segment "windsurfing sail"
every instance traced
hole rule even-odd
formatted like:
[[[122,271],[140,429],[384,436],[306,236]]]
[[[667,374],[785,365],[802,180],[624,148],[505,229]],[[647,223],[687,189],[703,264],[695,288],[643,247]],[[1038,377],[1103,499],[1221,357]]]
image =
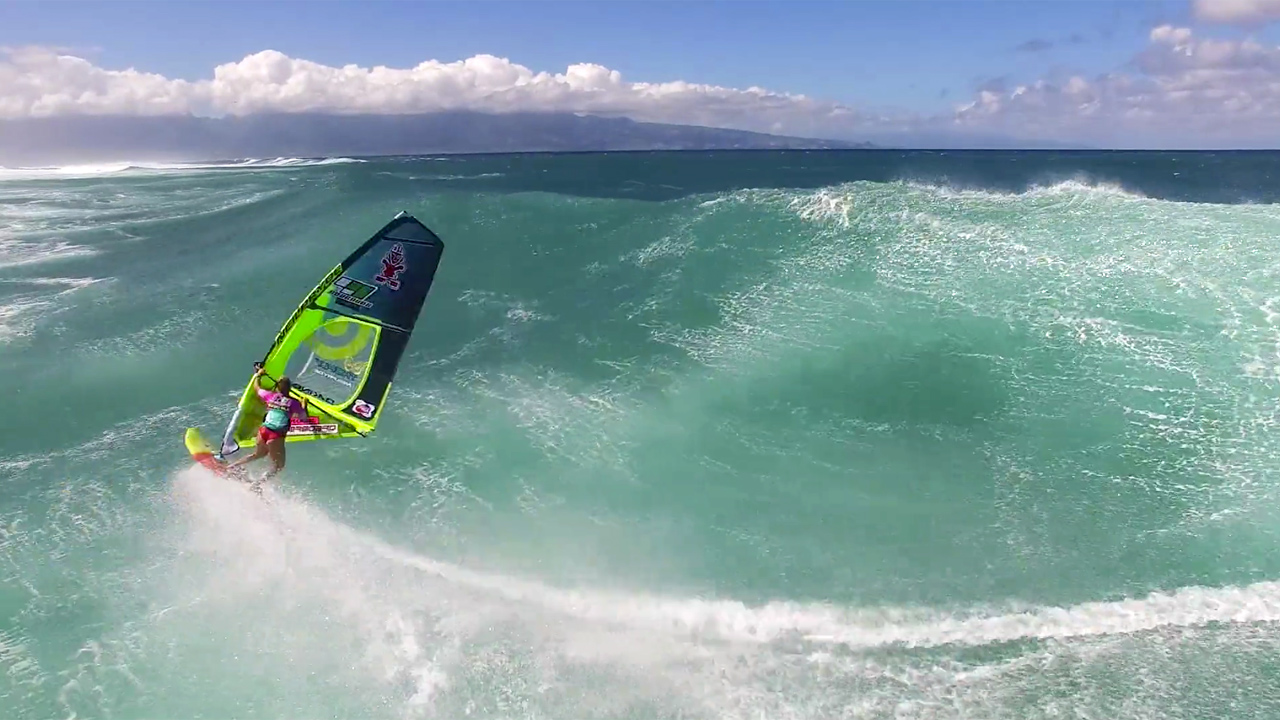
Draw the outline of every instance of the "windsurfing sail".
[[[289,376],[293,395],[305,404],[309,420],[301,424],[295,417],[285,442],[365,436],[375,430],[403,353],[413,331],[445,247],[439,237],[410,214],[400,213],[328,273],[289,316],[262,361],[266,373],[261,386],[271,389],[276,378]],[[256,433],[267,411],[256,392],[257,381],[251,378],[224,433],[220,455],[224,458],[256,443]]]

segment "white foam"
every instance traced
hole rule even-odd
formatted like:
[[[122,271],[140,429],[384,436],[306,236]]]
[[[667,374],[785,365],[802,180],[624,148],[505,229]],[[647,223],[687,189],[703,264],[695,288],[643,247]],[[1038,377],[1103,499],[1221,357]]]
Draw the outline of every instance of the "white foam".
[[[0,167],[0,181],[8,181],[47,179],[81,179],[120,174],[177,173],[224,170],[248,170],[309,167],[368,162],[366,160],[347,157],[313,158],[278,157],[269,159],[249,159],[227,162],[137,162],[123,161],[104,163],[25,167]]]
[[[29,639],[9,629],[0,629],[0,667],[8,679],[7,683],[13,691],[21,689],[29,698],[37,687],[49,679],[39,662],[29,651]],[[12,697],[7,692],[6,696]]]
[[[1216,623],[1252,623],[1280,621],[1280,582],[1262,582],[1240,587],[1215,588],[1187,587],[1168,593],[1153,593],[1144,598],[1109,602],[1092,602],[1066,608],[1042,607],[1010,614],[964,618],[928,610],[885,609],[851,610],[834,606],[777,602],[751,608],[741,602],[651,597],[562,590],[531,582],[481,573],[433,560],[372,541],[381,555],[473,588],[485,590],[513,601],[531,603],[584,620],[628,626],[636,630],[755,643],[764,643],[797,637],[814,642],[864,648],[892,646],[933,647],[952,645],[985,645],[1025,639],[1064,639],[1093,636],[1132,634],[1166,626],[1193,627]]]
[[[51,303],[45,300],[29,299],[20,299],[0,306],[0,342],[6,342],[30,333],[34,326],[34,315],[38,310],[49,307]]]
[[[167,527],[145,539],[144,554],[112,586],[111,631],[86,641],[82,652],[38,672],[54,681],[67,714],[98,716],[110,704],[158,717],[189,716],[192,706],[231,717],[255,710],[277,717],[311,717],[323,712],[390,717],[656,717],[781,718],[919,716],[1024,718],[1021,693],[1041,700],[1067,682],[1097,690],[1098,679],[1132,662],[1172,665],[1230,637],[1268,635],[1250,624],[1277,619],[1277,582],[1235,588],[1189,588],[1132,600],[1020,609],[851,608],[819,603],[778,602],[763,604],[585,588],[571,589],[437,559],[348,526],[307,501],[269,487],[261,499],[239,485],[194,468],[177,473],[169,499],[175,506],[156,515]],[[961,659],[964,654],[876,652],[901,647],[987,646],[1014,640],[1055,640]],[[1143,716],[1158,717],[1178,702],[1174,693],[1143,693]],[[0,641],[0,668],[24,662]],[[59,522],[79,521],[83,506],[63,507]],[[1112,701],[1090,695],[1086,707],[1095,711]],[[1075,702],[1091,690],[1071,691]]]
[[[893,303],[925,317],[981,318],[1042,339],[1043,347],[1074,355],[1072,372],[1106,398],[1098,410],[1124,409],[1130,426],[1119,442],[1174,449],[1180,466],[1141,477],[1106,478],[1130,487],[1138,483],[1184,485],[1188,476],[1223,480],[1214,492],[1197,492],[1185,513],[1220,521],[1257,500],[1247,488],[1272,453],[1271,410],[1247,399],[1254,393],[1272,394],[1280,332],[1268,322],[1276,275],[1275,250],[1267,240],[1280,226],[1275,206],[1199,205],[1148,199],[1111,186],[1075,179],[1018,193],[962,190],[918,183],[853,183],[811,192],[756,192],[754,201],[786,207],[810,225],[758,289],[723,297],[724,323],[707,331],[671,333],[671,341],[708,365],[740,370],[761,357],[760,372],[774,373],[779,357],[836,339],[859,318],[879,319]],[[1030,354],[1022,351],[994,359],[1018,384],[1015,410],[1036,413],[1061,402],[1087,402],[1092,390],[1074,395],[1024,370]],[[1158,397],[1129,385],[1137,383],[1172,388],[1195,384],[1198,399]],[[864,289],[846,281],[846,267],[875,274]],[[1085,452],[1060,456],[1064,467],[1078,458],[1081,474],[1096,466]],[[1016,441],[987,451],[1010,456],[1023,452]]]
[[[52,292],[40,292],[26,293],[8,298],[4,304],[0,304],[0,342],[6,342],[31,333],[37,325],[39,319],[48,314],[48,310],[55,306],[58,298],[104,280],[100,278],[80,278],[36,277],[17,279],[0,279],[0,285],[9,283],[51,288]]]
[[[110,236],[103,238],[100,231],[111,230],[116,238],[137,239],[131,231],[146,225],[218,213],[254,204],[287,192],[286,188],[262,188],[247,181],[218,189],[187,183],[174,183],[158,193],[125,194],[116,192],[104,197],[100,188],[62,185],[55,191],[39,192],[19,186],[21,203],[0,205],[0,267],[95,255],[101,251],[101,245],[112,241]],[[95,231],[99,236],[91,247],[67,239],[87,230]]]
[[[235,168],[270,168],[322,166],[340,164],[364,163],[368,160],[344,157],[312,158],[279,157],[270,159],[248,159],[238,162],[222,164],[181,164],[180,167],[184,169],[192,168],[211,169],[228,167]]]
[[[1009,200],[1023,198],[1084,198],[1090,196],[1120,198],[1136,200],[1147,199],[1142,193],[1128,189],[1116,182],[1095,179],[1084,175],[1078,175],[1073,178],[1046,183],[1036,183],[1021,191],[1013,192],[994,190],[981,190],[958,188],[942,183],[908,181],[901,184],[906,187],[929,192],[948,199],[975,200]]]
[[[36,242],[11,239],[0,236],[0,268],[27,265],[36,263],[94,255],[95,251],[91,248],[60,240]]]
[[[199,512],[236,536],[234,542],[256,557],[245,562],[266,562],[260,549],[284,543],[305,543],[312,560],[322,564],[350,554],[380,558],[439,577],[454,585],[515,604],[606,626],[683,638],[700,638],[754,644],[798,640],[863,648],[894,646],[933,647],[952,645],[983,645],[1029,639],[1059,639],[1133,634],[1165,626],[1193,627],[1216,623],[1251,623],[1280,621],[1280,582],[1266,581],[1239,587],[1187,587],[1126,600],[1090,602],[1068,607],[1036,607],[994,614],[986,607],[963,612],[918,608],[847,608],[829,604],[780,601],[752,607],[739,601],[698,599],[558,588],[535,581],[473,570],[406,550],[332,520],[311,505],[282,495],[273,495],[269,504],[257,504],[249,494],[199,468],[183,473],[178,483],[200,496]],[[214,504],[231,502],[233,494],[244,497],[232,507],[213,508]],[[228,539],[218,539],[220,548]]]

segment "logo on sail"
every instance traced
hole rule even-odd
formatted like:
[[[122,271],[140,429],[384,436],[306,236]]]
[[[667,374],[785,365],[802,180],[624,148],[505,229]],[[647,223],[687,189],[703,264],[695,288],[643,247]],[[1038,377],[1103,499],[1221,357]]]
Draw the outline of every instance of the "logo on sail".
[[[337,423],[322,423],[318,417],[313,416],[309,416],[305,421],[301,421],[293,417],[287,434],[294,435],[309,434],[330,435],[337,434],[339,430]]]
[[[382,269],[374,278],[375,282],[385,285],[392,290],[398,290],[400,286],[399,276],[407,267],[402,244],[397,242],[382,256],[381,261]]]
[[[333,285],[333,300],[339,304],[358,310],[372,308],[371,296],[376,292],[377,288],[367,283],[342,275]]]
[[[318,357],[314,358],[315,373],[319,374],[349,387],[354,386],[359,380],[359,376],[346,368]]]

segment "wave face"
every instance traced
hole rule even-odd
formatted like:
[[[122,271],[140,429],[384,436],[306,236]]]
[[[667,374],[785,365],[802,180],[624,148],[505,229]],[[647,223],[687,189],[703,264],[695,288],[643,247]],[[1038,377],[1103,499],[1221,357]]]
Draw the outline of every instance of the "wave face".
[[[1264,154],[758,152],[294,160],[0,175],[0,390],[10,422],[0,441],[0,718],[312,717],[427,718],[1182,718],[1267,717],[1280,713],[1280,589],[1278,388],[1280,384],[1280,211],[1265,202],[1279,186],[1250,181],[1268,161]],[[180,437],[191,424],[217,435],[252,367],[299,298],[352,247],[403,208],[440,233],[448,248],[377,433],[364,441],[292,447],[283,480],[262,499],[191,466]]]

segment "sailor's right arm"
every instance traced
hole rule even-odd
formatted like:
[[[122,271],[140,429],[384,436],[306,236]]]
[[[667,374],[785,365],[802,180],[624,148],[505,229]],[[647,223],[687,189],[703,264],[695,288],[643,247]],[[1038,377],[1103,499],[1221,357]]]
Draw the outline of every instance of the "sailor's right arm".
[[[255,363],[256,369],[254,377],[254,385],[255,393],[265,402],[270,395],[270,391],[262,386],[262,382],[265,372],[265,368],[259,363]]]

